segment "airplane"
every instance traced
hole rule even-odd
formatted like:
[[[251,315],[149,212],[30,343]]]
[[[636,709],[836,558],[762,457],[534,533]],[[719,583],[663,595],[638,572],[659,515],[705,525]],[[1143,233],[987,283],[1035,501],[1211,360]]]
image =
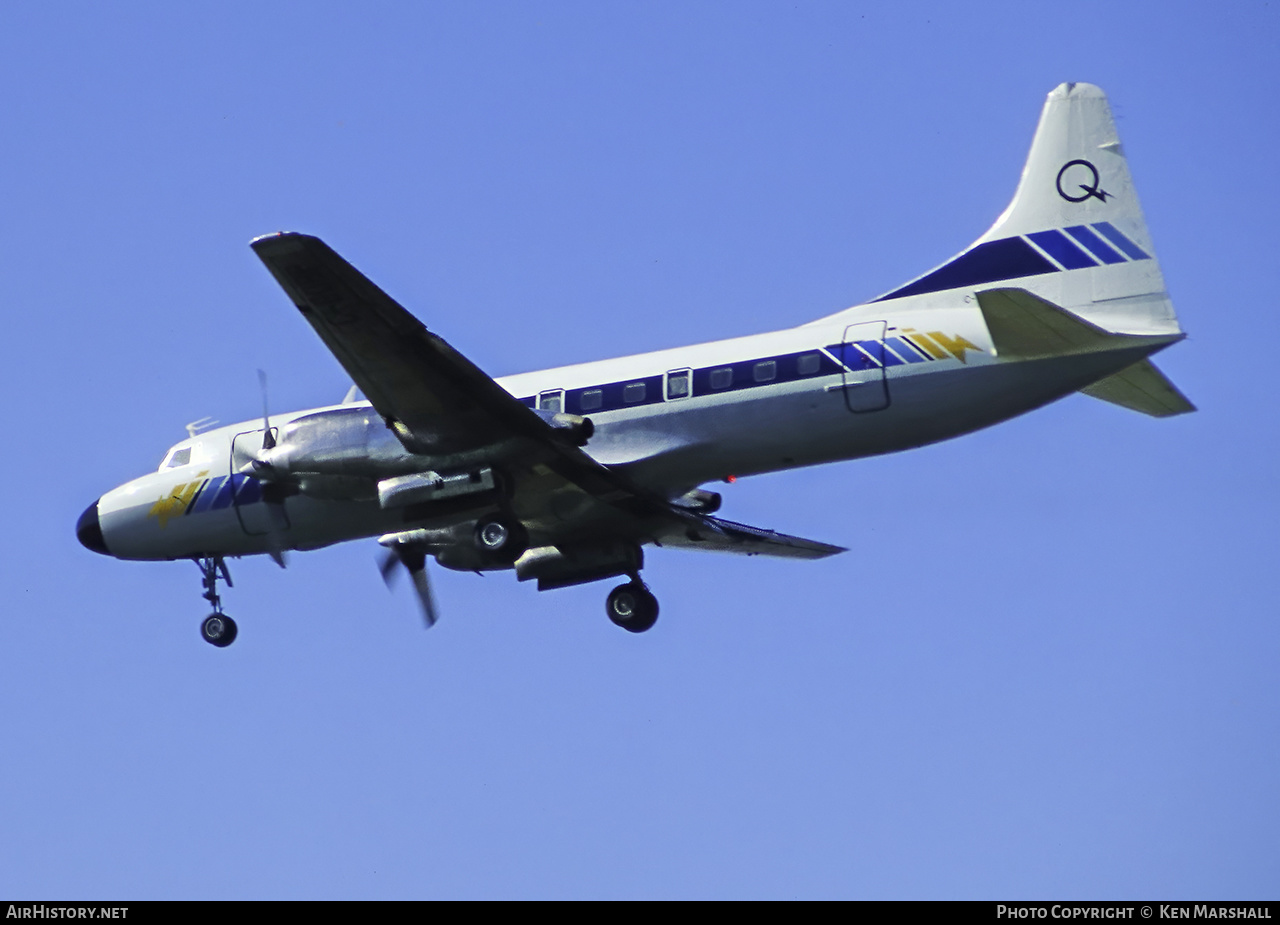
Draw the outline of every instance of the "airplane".
[[[152,471],[104,494],[77,520],[77,538],[87,549],[123,560],[195,560],[212,612],[200,623],[204,641],[225,648],[239,634],[236,622],[222,610],[217,581],[232,585],[226,559],[263,554],[284,565],[284,553],[374,536],[385,549],[384,579],[404,568],[412,578],[428,627],[437,621],[426,561],[456,570],[509,570],[543,590],[623,577],[605,600],[608,619],[631,633],[649,631],[659,615],[657,599],[641,578],[646,545],[817,560],[844,551],[841,547],[717,518],[722,496],[702,486],[752,475],[906,450],[978,430],[1078,392],[1159,418],[1196,410],[1148,358],[1182,338],[1104,92],[1089,83],[1063,83],[1048,94],[1014,198],[992,227],[958,256],[870,301],[795,328],[491,379],[318,238],[285,232],[255,238],[250,246],[355,383],[339,404],[271,416],[256,420],[219,428],[197,421]]]

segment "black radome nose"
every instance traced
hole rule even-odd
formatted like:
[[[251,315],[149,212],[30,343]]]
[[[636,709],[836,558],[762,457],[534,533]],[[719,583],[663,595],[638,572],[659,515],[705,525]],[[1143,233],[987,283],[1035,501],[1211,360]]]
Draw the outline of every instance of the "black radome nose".
[[[85,510],[77,521],[76,532],[77,537],[83,546],[92,551],[105,555],[109,555],[101,529],[98,512],[98,502],[96,501]]]

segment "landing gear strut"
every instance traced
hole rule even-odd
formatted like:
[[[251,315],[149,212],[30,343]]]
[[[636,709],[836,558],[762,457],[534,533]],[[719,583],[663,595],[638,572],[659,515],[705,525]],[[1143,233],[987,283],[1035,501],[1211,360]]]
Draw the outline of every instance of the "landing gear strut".
[[[234,620],[222,612],[220,597],[217,592],[217,582],[220,574],[229,588],[233,586],[225,561],[221,555],[195,559],[203,575],[204,597],[213,608],[213,612],[201,622],[201,636],[208,643],[221,648],[230,645],[238,636],[238,628]]]
[[[636,574],[630,582],[614,588],[607,597],[606,611],[611,621],[616,625],[632,633],[642,633],[652,628],[657,620],[659,610],[658,601]]]

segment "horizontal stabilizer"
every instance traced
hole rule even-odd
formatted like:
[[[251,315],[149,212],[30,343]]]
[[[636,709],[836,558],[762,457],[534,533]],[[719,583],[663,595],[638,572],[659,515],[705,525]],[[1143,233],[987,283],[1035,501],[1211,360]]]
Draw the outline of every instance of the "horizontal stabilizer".
[[[1111,333],[1056,305],[1019,288],[1005,288],[977,292],[977,299],[992,339],[998,357],[1007,360],[1028,360],[1129,348],[1149,344],[1153,350],[1181,339],[1183,334],[1153,335],[1135,335]]]
[[[1198,410],[1159,369],[1148,360],[1144,360],[1082,389],[1084,394],[1136,411],[1156,417],[1168,417]]]

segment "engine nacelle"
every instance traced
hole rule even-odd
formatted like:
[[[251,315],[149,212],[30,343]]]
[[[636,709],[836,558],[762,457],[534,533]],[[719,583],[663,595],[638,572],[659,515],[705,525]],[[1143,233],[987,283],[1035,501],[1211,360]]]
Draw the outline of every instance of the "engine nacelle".
[[[444,474],[433,471],[404,475],[381,480],[378,484],[379,505],[385,509],[491,491],[497,486],[492,468],[483,467],[474,470]]]
[[[529,549],[516,563],[517,578],[522,581],[536,579],[540,591],[580,584],[617,576],[638,573],[643,566],[643,552],[640,546],[632,543],[619,542],[609,544],[562,548],[547,546]]]
[[[402,473],[426,467],[427,459],[410,453],[387,427],[382,419],[371,407],[361,406],[323,411],[296,418],[283,428],[275,446],[255,454],[253,458],[237,462],[251,474],[274,472],[284,476],[309,474],[371,477]]]

